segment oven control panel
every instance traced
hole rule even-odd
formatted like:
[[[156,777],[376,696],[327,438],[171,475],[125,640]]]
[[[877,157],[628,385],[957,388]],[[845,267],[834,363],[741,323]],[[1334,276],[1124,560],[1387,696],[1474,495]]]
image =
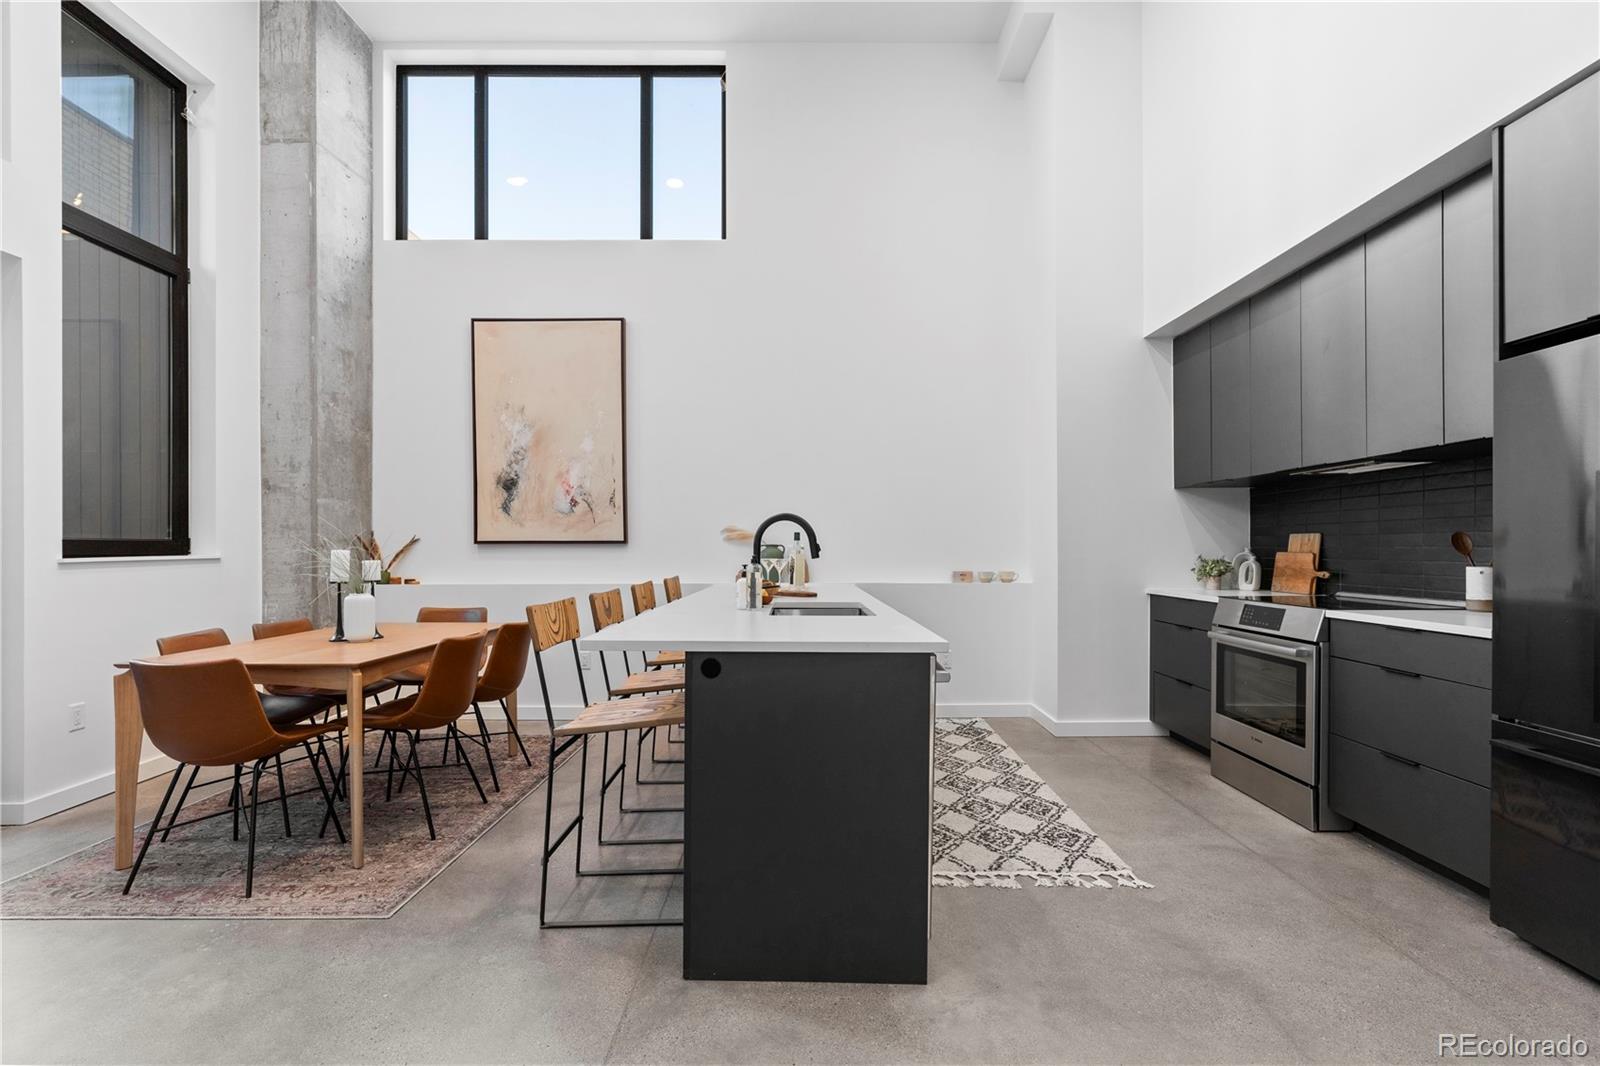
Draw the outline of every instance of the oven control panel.
[[[1254,629],[1276,632],[1281,629],[1285,613],[1285,608],[1264,606],[1259,604],[1247,604],[1242,607],[1238,624]]]

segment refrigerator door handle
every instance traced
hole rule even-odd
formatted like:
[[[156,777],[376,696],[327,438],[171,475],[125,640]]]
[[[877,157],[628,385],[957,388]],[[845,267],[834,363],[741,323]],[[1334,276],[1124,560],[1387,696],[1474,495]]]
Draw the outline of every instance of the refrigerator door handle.
[[[1496,748],[1529,758],[1595,777],[1600,778],[1600,765],[1588,764],[1549,753],[1529,744],[1502,738],[1491,738],[1491,745]]]

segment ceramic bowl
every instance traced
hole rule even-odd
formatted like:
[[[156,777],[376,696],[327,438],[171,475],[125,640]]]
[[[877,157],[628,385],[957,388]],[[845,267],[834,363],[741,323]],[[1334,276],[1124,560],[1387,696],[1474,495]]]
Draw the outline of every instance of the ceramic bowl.
[[[1018,576],[1017,572],[1013,570],[1003,570],[998,573],[999,580],[1003,583],[1011,583],[1017,580]]]
[[[971,583],[974,578],[974,573],[970,570],[957,570],[952,572],[952,582],[957,583]]]
[[[989,583],[993,581],[996,575],[994,571],[980,571],[977,575],[979,581],[985,583]]]

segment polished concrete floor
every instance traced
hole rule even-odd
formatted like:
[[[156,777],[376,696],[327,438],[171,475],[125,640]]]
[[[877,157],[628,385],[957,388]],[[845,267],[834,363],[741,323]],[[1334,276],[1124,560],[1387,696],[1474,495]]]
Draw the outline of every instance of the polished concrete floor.
[[[936,889],[930,982],[926,987],[693,983],[681,980],[679,929],[539,930],[536,853],[545,805],[538,791],[389,921],[100,921],[0,923],[0,1058],[7,1062],[845,1062],[870,1061],[1011,1062],[1372,1062],[1436,1060],[1440,1033],[1582,1037],[1600,1055],[1600,986],[1491,925],[1485,899],[1355,834],[1309,834],[1210,777],[1205,757],[1166,739],[1056,739],[1028,720],[995,721],[1000,732],[1154,889]],[[677,913],[673,879],[591,879],[575,890],[567,854],[550,893],[564,915]],[[111,808],[103,801],[0,835],[7,877],[104,836]],[[634,863],[672,860],[675,848],[622,849]],[[639,829],[670,828],[672,815],[652,815]]]

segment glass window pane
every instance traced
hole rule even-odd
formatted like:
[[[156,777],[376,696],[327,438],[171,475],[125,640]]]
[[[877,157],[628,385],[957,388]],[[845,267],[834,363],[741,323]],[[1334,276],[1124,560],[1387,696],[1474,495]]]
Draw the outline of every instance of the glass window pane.
[[[475,127],[474,77],[410,75],[406,81],[406,226],[409,239],[472,239],[475,235],[474,131]]]
[[[720,78],[657,76],[653,82],[653,170],[652,211],[653,237],[660,239],[718,239],[723,236],[722,209],[722,91]]]
[[[489,78],[488,151],[489,237],[519,239],[639,239],[640,85],[636,77],[500,77]]]
[[[142,68],[66,12],[62,14],[63,201],[169,251],[175,250],[174,127],[175,90]]]
[[[171,280],[164,274],[63,231],[63,494],[65,539],[164,539],[171,536],[171,393],[172,387]]]

